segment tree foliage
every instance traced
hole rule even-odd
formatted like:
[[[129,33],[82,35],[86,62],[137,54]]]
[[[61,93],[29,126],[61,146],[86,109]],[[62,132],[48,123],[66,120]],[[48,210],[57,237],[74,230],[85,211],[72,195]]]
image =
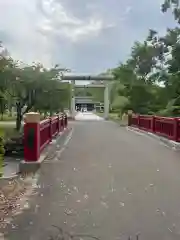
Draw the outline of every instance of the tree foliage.
[[[110,97],[111,106],[114,111],[121,112],[131,109],[136,113],[151,114],[159,114],[167,116],[176,116],[180,114],[180,39],[180,28],[178,26],[173,29],[167,29],[166,33],[161,37],[156,30],[150,29],[145,40],[142,42],[135,42],[132,47],[129,59],[125,62],[120,64],[116,68],[112,69],[114,80],[111,92],[111,99]],[[165,0],[160,10],[164,13],[171,10],[175,20],[180,24],[180,9],[179,0]]]
[[[33,109],[37,111],[46,113],[47,112],[53,113],[61,110],[65,107],[69,107],[70,89],[69,84],[64,84],[61,80],[61,76],[63,72],[68,71],[64,68],[61,68],[57,65],[49,69],[45,68],[42,64],[38,63],[32,63],[32,65],[26,65],[18,61],[13,60],[12,58],[5,54],[3,50],[1,44],[0,51],[0,71],[0,110],[2,115],[8,107],[10,111],[10,109],[14,106],[16,109],[17,116],[16,121],[16,127],[18,131],[21,127],[21,123],[24,114]]]

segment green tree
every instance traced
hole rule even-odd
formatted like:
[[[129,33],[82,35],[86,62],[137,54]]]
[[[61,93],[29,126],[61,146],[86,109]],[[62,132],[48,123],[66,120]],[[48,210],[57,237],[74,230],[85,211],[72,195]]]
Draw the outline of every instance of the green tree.
[[[64,108],[69,108],[70,106],[71,91],[71,87],[69,83],[63,83],[59,81],[55,80],[53,81],[49,81],[48,87],[47,85],[45,90],[44,88],[43,91],[37,96],[36,101],[34,107],[36,111],[43,112],[46,116],[47,112],[50,112],[51,115],[56,112],[59,112],[64,110]]]
[[[165,0],[161,7],[162,12],[168,12],[166,11],[171,10],[173,14],[175,20],[179,23],[180,23],[180,5],[179,0]]]
[[[4,102],[7,101],[12,104],[16,106],[17,115],[16,124],[16,129],[20,131],[23,115],[29,111],[34,108],[38,100],[38,108],[40,111],[40,102],[44,101],[49,102],[46,106],[50,110],[54,111],[60,108],[60,103],[62,104],[63,99],[68,99],[66,98],[70,96],[67,92],[63,94],[57,93],[60,88],[61,77],[64,71],[67,71],[67,69],[61,68],[57,65],[50,69],[46,69],[40,64],[33,63],[32,65],[25,65],[18,61],[15,61],[11,58],[2,54],[0,56],[0,75],[1,79],[0,84],[1,108],[1,113],[4,108]],[[47,96],[47,92],[46,95],[47,99],[43,98],[44,97],[44,93],[49,91],[52,93],[52,97]],[[51,98],[51,105],[50,103]]]

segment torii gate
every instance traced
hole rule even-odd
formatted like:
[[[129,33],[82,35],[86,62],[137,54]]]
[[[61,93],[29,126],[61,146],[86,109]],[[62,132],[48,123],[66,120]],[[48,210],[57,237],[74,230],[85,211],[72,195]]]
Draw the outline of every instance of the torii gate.
[[[104,88],[104,118],[107,119],[108,119],[109,111],[109,86],[108,82],[113,80],[113,77],[111,76],[97,76],[79,75],[64,75],[66,76],[62,76],[62,80],[71,81],[73,87],[72,88],[73,94],[72,92],[71,107],[71,112],[73,119],[75,116],[75,100],[74,89],[75,87],[82,88],[86,87],[87,88]],[[79,85],[75,85],[75,81],[96,81],[103,82],[103,84],[97,84]]]

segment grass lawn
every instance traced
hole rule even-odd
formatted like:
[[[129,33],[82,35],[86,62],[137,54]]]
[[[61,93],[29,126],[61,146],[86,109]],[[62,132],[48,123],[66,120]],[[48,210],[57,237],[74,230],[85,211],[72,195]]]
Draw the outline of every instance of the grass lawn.
[[[16,116],[10,116],[6,114],[2,115],[4,116],[0,116],[0,122],[3,121],[15,121],[16,120]]]
[[[109,119],[116,120],[120,120],[117,113],[109,113]],[[94,114],[96,114],[101,117],[104,117],[104,112],[97,112]]]
[[[2,119],[0,116],[0,132],[3,132],[4,134],[4,138],[5,142],[8,138],[12,137],[15,137],[19,135],[19,131],[18,133],[15,128],[16,126],[16,116],[10,117],[6,114],[5,114]],[[42,114],[40,117],[41,120],[44,120],[45,118]],[[22,125],[23,127],[23,122]]]
[[[15,123],[5,122],[0,122],[0,132],[2,132],[4,136],[4,139],[5,141],[11,137],[14,137],[19,135],[19,131],[18,133],[15,128]]]
[[[120,121],[120,119],[117,113],[109,113],[109,117],[110,119]]]
[[[15,122],[16,120],[16,116],[10,116],[6,114],[2,115],[4,116],[0,116],[0,123],[3,122]],[[40,116],[41,120],[45,119],[46,118],[42,115]]]

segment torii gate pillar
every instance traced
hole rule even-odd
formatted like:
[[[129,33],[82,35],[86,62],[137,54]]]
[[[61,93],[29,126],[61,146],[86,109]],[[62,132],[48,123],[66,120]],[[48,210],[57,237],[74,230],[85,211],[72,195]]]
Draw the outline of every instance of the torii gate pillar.
[[[72,91],[71,106],[71,116],[74,120],[75,116],[75,80],[73,80],[71,81],[72,85]]]
[[[104,119],[108,119],[109,113],[109,85],[107,81],[105,83],[104,98]]]

